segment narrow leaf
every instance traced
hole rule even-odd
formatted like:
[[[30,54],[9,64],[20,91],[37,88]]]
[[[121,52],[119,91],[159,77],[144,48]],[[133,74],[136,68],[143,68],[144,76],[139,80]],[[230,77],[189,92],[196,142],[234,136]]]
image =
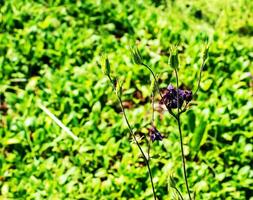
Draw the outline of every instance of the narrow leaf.
[[[207,122],[203,120],[205,119],[203,118],[202,117],[198,127],[196,129],[193,135],[192,141],[191,142],[191,146],[193,150],[198,151],[200,147],[201,142],[204,135],[207,124]]]

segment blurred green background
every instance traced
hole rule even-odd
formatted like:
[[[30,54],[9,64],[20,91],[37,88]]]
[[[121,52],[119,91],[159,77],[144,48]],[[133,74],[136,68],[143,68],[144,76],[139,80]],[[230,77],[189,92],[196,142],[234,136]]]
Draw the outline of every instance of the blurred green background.
[[[201,50],[208,37],[211,44],[208,61],[204,70],[200,91],[194,101],[195,105],[182,116],[182,126],[186,151],[187,169],[191,191],[196,193],[196,199],[253,199],[253,171],[252,167],[253,155],[253,21],[253,0],[215,0],[209,1],[173,0],[129,0],[119,1],[87,0],[83,1],[67,0],[3,0],[0,3],[0,178],[0,199],[99,199],[103,200],[120,199],[152,199],[152,191],[146,167],[137,146],[133,143],[122,117],[117,99],[107,78],[97,66],[96,62],[101,60],[102,53],[107,54],[111,62],[112,75],[123,81],[123,92],[122,97],[131,125],[139,138],[147,134],[147,123],[151,121],[150,89],[150,74],[146,69],[132,63],[129,48],[133,44],[139,48],[145,61],[159,76],[161,87],[166,87],[170,82],[175,83],[173,71],[168,64],[169,48],[177,43],[180,55],[180,84],[195,90],[201,61]],[[179,135],[175,121],[168,113],[160,110],[155,113],[155,123],[165,137],[162,142],[151,143],[151,164],[157,195],[161,199],[175,199],[175,191],[170,186],[169,176],[173,175],[177,186],[187,200],[181,165]],[[43,104],[77,136],[77,141],[69,136],[38,105]],[[141,140],[142,147],[147,150],[145,140]]]

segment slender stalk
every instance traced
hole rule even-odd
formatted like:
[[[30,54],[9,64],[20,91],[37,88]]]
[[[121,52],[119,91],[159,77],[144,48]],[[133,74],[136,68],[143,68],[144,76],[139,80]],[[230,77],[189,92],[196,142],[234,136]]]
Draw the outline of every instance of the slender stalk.
[[[186,166],[184,154],[183,142],[183,138],[181,128],[180,114],[179,107],[179,91],[178,93],[179,86],[178,79],[179,81],[178,76],[177,69],[175,69],[176,78],[177,86],[177,117],[176,119],[178,126],[180,137],[181,154],[182,159],[182,163],[184,175],[185,182],[189,198],[191,200],[190,192],[188,184],[187,176],[186,171]]]
[[[38,107],[50,117],[54,122],[68,134],[73,140],[77,141],[79,138],[75,135],[74,134],[71,130],[62,123],[58,118],[43,105],[39,103],[38,102]]]
[[[181,148],[182,164],[183,165],[184,177],[186,186],[189,198],[191,200],[190,192],[188,182],[186,171],[186,164],[184,154],[183,142],[183,138],[181,129],[181,125],[180,116],[177,120],[179,130],[180,136],[180,144]]]
[[[155,81],[155,84],[158,92],[161,98],[162,98],[162,95],[160,91],[158,82],[155,75],[153,71],[147,64],[143,63],[140,64],[144,66],[151,72],[151,73]]]
[[[177,121],[179,130],[180,138],[181,153],[183,169],[185,182],[187,190],[188,195],[190,200],[191,200],[190,192],[188,184],[187,176],[186,171],[186,166],[184,154],[183,142],[183,138],[181,128],[180,114],[183,113],[179,111],[179,97],[178,90],[179,86],[178,81],[178,74],[176,69],[175,69],[177,85],[177,115],[169,108],[165,105],[168,111],[176,120]],[[141,64],[146,67],[151,73],[155,81],[155,84],[161,98],[162,98],[162,95],[159,88],[159,85],[154,73],[150,67],[144,63]],[[203,62],[201,70],[202,68],[203,70],[204,64]],[[199,83],[201,78],[201,73],[200,76]]]
[[[149,161],[151,157],[150,156],[150,150],[151,148],[149,139],[146,137],[145,138],[148,148],[148,152],[147,150],[148,155],[147,160]]]
[[[200,83],[201,81],[203,69],[205,65],[206,61],[206,59],[203,59],[202,62],[199,74],[198,82],[196,90],[193,94],[194,97],[197,93],[200,87]]]
[[[152,114],[151,125],[154,126],[154,91],[152,91]]]
[[[161,93],[159,88],[159,84],[153,71],[147,64],[143,63],[140,64],[144,66],[151,72],[151,73],[155,81],[156,88],[161,98],[162,100],[163,98],[162,93]],[[166,105],[165,104],[166,108],[171,115],[175,118],[177,118],[177,117],[170,108]]]
[[[153,179],[152,175],[151,170],[148,159],[146,157],[137,139],[136,138],[134,133],[131,127],[125,112],[125,109],[124,109],[122,101],[120,97],[117,93],[116,89],[113,83],[113,81],[110,75],[108,75],[108,77],[110,80],[112,84],[115,91],[117,97],[120,104],[121,109],[123,113],[124,118],[127,124],[128,128],[130,132],[130,133],[134,139],[134,140],[138,147],[143,157],[148,169],[149,174],[152,187],[153,194],[154,198],[154,200],[156,200],[156,196],[155,189],[153,181]]]
[[[176,187],[171,187],[175,189],[180,197],[181,200],[183,200],[182,194],[180,192]]]
[[[154,124],[154,111],[155,113],[154,106],[154,88],[152,88],[152,94],[151,98],[152,110],[151,125],[153,128]],[[150,145],[150,141],[147,139],[146,139],[148,147],[148,160],[150,160],[150,150],[151,146]]]

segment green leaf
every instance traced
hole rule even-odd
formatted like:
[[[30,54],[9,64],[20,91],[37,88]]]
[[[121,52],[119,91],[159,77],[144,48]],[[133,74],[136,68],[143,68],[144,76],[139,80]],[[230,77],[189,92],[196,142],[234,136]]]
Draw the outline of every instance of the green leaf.
[[[206,120],[205,122],[203,116],[201,119],[200,117],[200,122],[193,135],[191,143],[191,146],[193,150],[197,151],[199,150],[202,139],[203,138],[207,123]]]
[[[211,89],[213,84],[213,79],[209,79],[205,80],[205,81],[201,83],[201,88],[205,91],[207,91]]]
[[[188,127],[192,133],[193,132],[194,132],[196,124],[196,117],[194,111],[190,110],[187,112],[188,118]]]

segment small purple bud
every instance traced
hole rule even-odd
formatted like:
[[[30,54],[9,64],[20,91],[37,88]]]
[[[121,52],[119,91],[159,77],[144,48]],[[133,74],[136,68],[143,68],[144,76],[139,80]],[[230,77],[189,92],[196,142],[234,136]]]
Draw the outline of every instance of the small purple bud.
[[[173,100],[169,102],[168,107],[172,109],[177,108],[177,101],[178,100],[174,99]]]
[[[182,98],[184,101],[185,97],[185,91],[181,89],[178,89],[179,98]]]
[[[192,91],[188,90],[185,90],[185,99],[188,103],[189,102],[192,100]]]
[[[167,87],[167,91],[165,95],[167,95],[167,97],[169,100],[173,100],[171,99],[175,98],[176,94],[176,90],[172,84],[171,84]]]
[[[160,142],[163,138],[163,137],[160,132],[155,128],[157,127],[151,126],[153,127],[149,128],[149,132],[150,138],[152,141],[153,142],[156,140],[160,140]]]
[[[164,104],[171,109],[174,109],[178,107],[180,108],[183,106],[184,100],[187,103],[191,101],[192,99],[192,92],[190,90],[186,90],[180,89],[176,90],[172,84],[169,84],[163,96],[161,101],[159,102]],[[178,92],[178,104],[177,101],[177,90]]]
[[[167,106],[172,109],[173,109],[177,108],[177,99],[174,99],[168,103]],[[183,99],[179,98],[179,105],[178,105],[180,109],[182,107],[183,103]]]
[[[171,84],[169,84],[169,86],[167,88],[169,91],[174,90],[174,86]]]

